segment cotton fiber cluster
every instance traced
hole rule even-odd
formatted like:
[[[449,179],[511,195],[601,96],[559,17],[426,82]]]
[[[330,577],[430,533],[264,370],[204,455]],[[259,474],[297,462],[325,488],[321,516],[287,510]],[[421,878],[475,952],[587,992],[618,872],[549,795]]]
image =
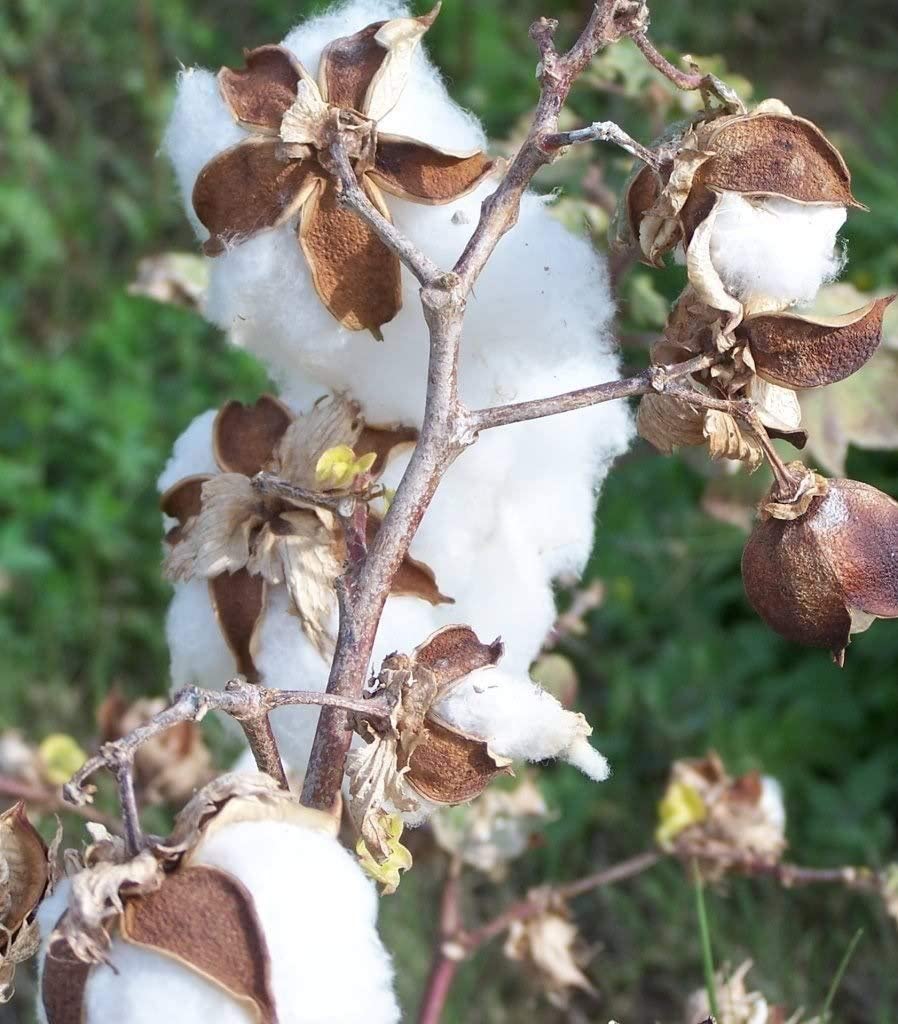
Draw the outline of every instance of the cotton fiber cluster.
[[[615,403],[486,432],[448,471],[411,547],[411,556],[431,566],[441,591],[455,601],[437,608],[411,597],[389,598],[377,637],[372,668],[392,651],[410,651],[442,624],[469,623],[486,641],[501,635],[507,648],[501,667],[523,693],[541,696],[526,674],[554,620],[553,580],[563,573],[581,572],[592,546],[595,498],[612,460],[625,449],[632,433],[626,408]],[[299,413],[328,391],[346,392],[359,402],[368,424],[421,425],[427,377],[428,339],[415,280],[403,270],[403,309],[383,327],[384,341],[342,327],[319,300],[290,222],[231,248],[210,262],[211,280],[206,315],[267,366],[284,400]],[[586,242],[571,235],[552,218],[542,198],[526,196],[518,225],[501,243],[468,300],[459,371],[460,397],[472,408],[528,400],[618,377],[610,330],[613,309],[605,265]],[[180,77],[176,105],[165,140],[193,226],[205,237],[189,203],[193,182],[207,161],[245,136],[226,110],[211,72],[187,69]],[[481,126],[449,98],[440,76],[419,48],[408,84],[396,107],[378,124],[382,131],[416,138],[447,149],[465,150],[486,145]],[[174,689],[190,683],[219,688],[234,671],[233,660],[218,631],[202,580],[177,585],[168,623]],[[299,628],[282,595],[275,595],[262,629],[256,663],[265,685],[323,690],[329,668]],[[476,225],[482,200],[497,186],[492,178],[468,196],[443,206],[424,206],[386,197],[395,224],[440,266],[451,267]],[[358,0],[298,26],[283,42],[314,75],[323,45],[375,21],[407,13],[399,5]],[[542,736],[535,717],[512,741],[508,755],[532,759],[562,753],[596,778],[602,774],[572,735],[554,732],[550,713]],[[159,483],[162,490],[187,474],[213,471],[210,412],[198,418],[183,435]],[[318,713],[299,707],[279,712],[272,718],[294,771],[304,769]],[[380,483],[395,488],[409,459],[404,455],[390,464]],[[494,733],[506,711],[497,700],[495,722],[479,710],[480,720]]]
[[[845,262],[844,249],[837,244],[837,234],[847,218],[847,209],[842,206],[802,204],[783,198],[749,199],[735,193],[725,193],[718,209],[711,238],[711,258],[727,290],[749,308],[783,308],[790,305],[811,303],[822,286],[838,277]]]
[[[201,842],[191,863],[219,868],[240,880],[252,896],[270,956],[271,978],[279,1024],[394,1024],[400,1017],[393,989],[393,966],[376,933],[377,897],[373,884],[336,838],[286,822],[246,821],[224,826]],[[131,1024],[212,1024],[251,1024],[256,1017],[219,986],[167,956],[113,938],[108,965],[93,966],[86,985],[83,1024],[108,1024],[114,1020]],[[42,940],[40,967],[42,972],[47,940],[66,906],[71,884],[64,882],[42,906],[38,914]],[[351,982],[346,981],[346,965],[352,965]],[[47,1019],[39,1009],[41,1024]]]

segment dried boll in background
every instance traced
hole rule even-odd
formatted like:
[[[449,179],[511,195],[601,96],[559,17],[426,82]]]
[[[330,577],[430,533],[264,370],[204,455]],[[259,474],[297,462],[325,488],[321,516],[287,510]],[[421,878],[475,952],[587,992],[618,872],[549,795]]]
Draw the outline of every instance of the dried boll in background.
[[[564,736],[565,712],[526,675],[555,617],[553,582],[559,575],[581,572],[592,547],[595,499],[612,460],[626,448],[632,432],[626,408],[608,405],[487,433],[448,470],[409,552],[433,570],[439,588],[455,602],[437,607],[412,597],[390,597],[378,633],[373,665],[392,651],[410,650],[442,624],[472,622],[483,637],[503,637],[505,684],[493,683],[480,711],[472,711],[471,695],[464,699],[464,714],[498,722],[513,704],[515,721],[530,721],[498,754],[535,759],[564,753],[564,743],[542,741],[547,712]],[[420,426],[426,381],[426,330],[413,279],[403,270],[404,307],[382,328],[384,341],[340,325],[320,301],[297,241],[294,220],[235,245],[213,260],[206,315],[265,363],[294,413],[306,412],[327,391],[351,395],[370,424]],[[619,375],[610,329],[614,311],[604,259],[552,219],[539,196],[527,196],[516,229],[504,239],[469,300],[459,373],[461,397],[473,408],[560,392]],[[233,120],[212,73],[196,69],[183,72],[165,147],[175,167],[189,217],[203,238],[190,199],[194,181],[209,160],[247,135]],[[221,637],[202,580],[178,584],[167,622],[174,689],[190,683],[219,688],[234,671],[234,661]],[[484,146],[482,128],[450,99],[438,73],[420,49],[397,105],[379,122],[380,129],[457,150]],[[325,688],[328,665],[298,628],[283,594],[274,593],[259,636],[256,663],[266,686]],[[426,206],[386,197],[394,222],[439,264],[450,265],[458,256],[495,181],[449,204]],[[357,2],[299,25],[283,42],[309,69],[315,69],[325,43],[383,18],[406,16],[404,7]],[[179,440],[159,484],[162,492],[184,476],[214,472],[211,412],[199,417]],[[304,709],[282,713],[274,719],[293,769],[302,771],[318,715]],[[401,454],[388,464],[380,483],[395,488],[409,459]]]

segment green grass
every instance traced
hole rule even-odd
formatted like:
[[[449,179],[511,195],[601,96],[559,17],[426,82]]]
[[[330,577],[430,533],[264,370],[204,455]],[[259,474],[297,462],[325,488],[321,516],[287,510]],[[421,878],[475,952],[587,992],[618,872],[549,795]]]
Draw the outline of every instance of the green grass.
[[[196,413],[229,397],[250,397],[265,385],[261,371],[193,315],[125,294],[140,256],[193,245],[167,169],[156,153],[178,63],[234,61],[243,46],[277,40],[301,14],[323,5],[163,0],[111,4],[97,0],[14,0],[0,9],[0,125],[4,162],[0,196],[0,726],[19,725],[34,739],[59,728],[90,741],[94,708],[113,682],[133,693],[164,693],[168,683],[163,621],[167,590],[159,578],[159,524],[154,484],[176,436]],[[588,574],[605,582],[608,597],[583,636],[564,645],[580,671],[582,704],[616,770],[611,782],[596,788],[566,768],[547,767],[543,783],[559,815],[536,848],[499,888],[474,879],[467,912],[476,919],[541,881],[569,879],[651,845],[656,805],[670,761],[715,747],[735,772],[759,767],[783,780],[789,814],[790,858],[811,864],[885,863],[896,854],[898,628],[881,622],[854,644],[842,673],[821,654],[793,649],[766,631],[746,606],[739,576],[740,532],[708,519],[699,507],[705,477],[689,462],[661,459],[640,446],[614,471],[598,509],[598,542]],[[873,211],[850,222],[851,279],[864,287],[898,282],[898,101],[894,17],[887,3],[792,5],[756,0],[733,7],[701,1],[655,4],[654,37],[698,53],[722,53],[764,93],[780,94],[845,142],[860,197]],[[714,907],[713,941],[719,964],[755,958],[755,983],[789,1007],[822,1005],[836,964],[860,927],[866,938],[847,965],[831,1007],[838,1024],[891,1024],[898,1016],[897,943],[893,925],[862,897],[834,890],[784,892],[759,881],[736,880],[707,894]],[[690,880],[674,864],[664,864],[638,879],[579,899],[575,907],[587,941],[599,947],[592,969],[602,1003],[576,1002],[586,1019],[680,1020],[683,996],[702,984],[702,955]],[[454,94],[481,114],[493,135],[502,136],[536,97],[528,21],[539,12],[561,17],[560,35],[570,38],[587,4],[448,0],[432,41]],[[529,979],[492,945],[461,971],[446,1020],[466,1024],[583,1019],[549,1008]],[[400,994],[410,1008],[424,979],[441,859],[422,839],[416,869],[383,908],[385,935],[401,961]],[[579,119],[620,118],[638,138],[652,137],[651,113],[637,100],[582,88],[572,102]],[[853,454],[849,473],[898,494],[898,458],[893,454]],[[624,161],[597,149],[613,186],[623,178]],[[651,313],[641,304],[623,311],[628,324],[651,326]],[[667,298],[679,287],[676,271],[654,278]],[[562,169],[560,181],[575,189],[577,175]]]

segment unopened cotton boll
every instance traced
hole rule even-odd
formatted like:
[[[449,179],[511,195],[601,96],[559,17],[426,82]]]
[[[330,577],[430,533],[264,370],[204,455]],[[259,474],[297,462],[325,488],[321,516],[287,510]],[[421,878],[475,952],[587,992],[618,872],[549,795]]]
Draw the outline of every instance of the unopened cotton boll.
[[[837,243],[837,233],[846,220],[847,212],[844,207],[819,204],[802,204],[783,198],[749,199],[735,193],[723,193],[711,236],[711,259],[727,290],[748,307],[779,308],[812,302],[821,287],[839,276],[846,260],[844,248]]]
[[[528,678],[511,674],[500,669],[491,668],[471,672],[435,709],[436,715],[461,731],[473,736],[489,738],[490,749],[496,754],[513,760],[534,762],[558,757],[573,764],[595,781],[604,781],[611,774],[607,761],[586,739],[591,731],[582,715],[565,710],[556,699]]]
[[[375,890],[354,859],[334,837],[287,822],[245,821],[226,825],[201,841],[190,863],[218,868],[239,880],[251,895],[270,958],[271,982],[279,1024],[394,1024],[400,1017],[393,989],[393,967],[376,931],[377,901]],[[195,1024],[200,1020],[219,1024],[249,1024],[257,1018],[225,990],[174,959],[113,936],[107,964],[93,967],[86,983],[83,1024]],[[38,918],[43,944],[38,965],[43,973],[48,939],[67,903],[71,883],[65,881],[41,907]],[[39,1007],[39,1020],[47,1024],[43,1006]]]

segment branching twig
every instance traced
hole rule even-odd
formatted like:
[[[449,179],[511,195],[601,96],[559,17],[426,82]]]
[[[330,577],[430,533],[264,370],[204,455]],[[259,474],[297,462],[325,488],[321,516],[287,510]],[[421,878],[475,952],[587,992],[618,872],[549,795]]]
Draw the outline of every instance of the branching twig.
[[[387,718],[390,712],[377,698],[365,699],[343,698],[322,692],[269,689],[238,678],[229,681],[224,691],[188,687],[179,693],[172,704],[122,738],[105,744],[81,768],[62,789],[64,799],[75,808],[81,808],[92,801],[92,791],[87,782],[98,770],[107,769],[115,776],[119,788],[125,837],[133,852],[138,852],[143,841],[133,783],[133,764],[137,750],[149,740],[185,721],[199,721],[210,711],[222,711],[238,721],[246,734],[260,770],[266,771],[286,787],[286,779],[268,719],[270,713],[280,707],[302,705],[342,708],[368,718]]]
[[[584,128],[546,135],[541,144],[546,150],[556,150],[567,146],[592,142],[607,142],[615,144],[644,163],[656,169],[660,167],[662,159],[657,153],[635,140],[614,122],[596,122]]]
[[[868,868],[850,866],[822,869],[770,861],[736,851],[714,858],[704,849],[678,847],[676,853],[658,850],[648,850],[588,876],[557,886],[546,886],[533,890],[523,899],[513,903],[491,920],[468,931],[461,920],[459,864],[454,858],[450,863],[444,887],[439,931],[432,968],[419,1011],[418,1024],[439,1024],[456,973],[461,962],[475,954],[484,944],[502,935],[514,924],[537,916],[560,901],[564,902],[600,888],[638,876],[665,860],[678,859],[688,866],[697,861],[710,862],[727,873],[752,877],[769,877],[786,888],[822,884],[842,885],[853,890],[883,894],[885,886],[884,876]]]
[[[431,343],[425,408],[418,443],[384,521],[362,562],[352,566],[338,583],[339,629],[327,692],[343,698],[358,698],[366,680],[377,628],[390,587],[441,478],[459,453],[476,439],[477,430],[639,393],[646,380],[620,387],[606,385],[550,400],[542,406],[527,403],[505,410],[484,412],[478,422],[459,402],[457,365],[467,297],[502,236],[517,222],[521,201],[536,172],[557,157],[559,150],[545,143],[558,133],[558,117],[575,80],[603,47],[627,34],[642,32],[648,15],[644,4],[635,0],[597,0],[586,28],[570,50],[562,55],[556,51],[553,38],[557,22],[542,18],[529,31],[539,50],[540,97],[528,135],[495,191],[483,202],[480,220],[451,273],[442,271],[374,207],[360,185],[344,144],[338,139],[330,146],[330,173],[338,180],[341,202],[364,220],[422,284],[420,296]],[[304,804],[324,809],[332,808],[338,796],[351,736],[344,710],[324,709],[312,747],[302,795]]]

